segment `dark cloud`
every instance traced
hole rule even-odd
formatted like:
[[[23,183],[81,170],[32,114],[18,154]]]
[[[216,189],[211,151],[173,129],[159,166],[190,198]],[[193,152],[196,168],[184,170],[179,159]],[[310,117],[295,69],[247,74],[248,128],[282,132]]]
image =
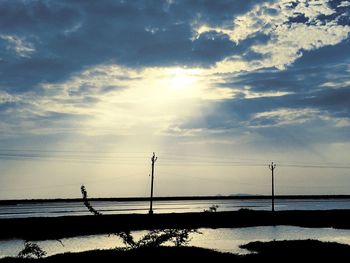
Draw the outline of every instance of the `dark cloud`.
[[[16,36],[31,44],[35,50],[26,56],[16,56],[13,51],[7,48],[8,44],[5,39],[0,39],[0,85],[9,92],[18,92],[36,89],[38,83],[49,82],[53,83],[63,81],[76,72],[90,66],[102,63],[115,63],[130,67],[159,66],[170,66],[179,65],[208,67],[223,59],[233,55],[238,55],[243,59],[248,61],[261,59],[262,55],[251,50],[252,45],[263,44],[270,40],[270,36],[259,33],[242,40],[238,45],[230,40],[227,35],[213,32],[202,33],[198,38],[194,38],[193,26],[205,24],[209,26],[232,27],[233,18],[250,10],[253,5],[262,2],[255,0],[239,0],[234,2],[227,0],[213,1],[209,0],[145,1],[138,1],[51,1],[0,1],[0,34]],[[318,17],[319,22],[337,18],[338,22],[347,18],[348,8],[342,7],[337,2],[329,5],[336,11],[333,17]],[[290,23],[299,23],[306,22],[306,17],[297,13],[295,17],[290,18]],[[267,8],[264,12],[271,16],[276,15],[276,10]],[[342,49],[337,47],[337,53],[346,52],[349,46],[347,42]],[[315,55],[314,59],[322,60],[322,56]]]
[[[275,121],[267,119],[265,120],[261,119],[257,120],[253,118],[257,113],[275,111],[281,109],[290,109],[301,110],[308,108],[322,111],[333,117],[350,117],[350,85],[336,89],[328,88],[320,88],[317,86],[308,86],[309,89],[286,95],[269,97],[269,96],[253,98],[238,98],[223,101],[217,104],[216,108],[209,114],[205,116],[201,122],[191,122],[190,126],[193,128],[219,128],[217,129],[237,127],[254,124],[258,121],[264,121],[264,126]],[[278,81],[278,77],[270,79],[265,79],[264,84],[269,87],[269,91],[282,91],[281,86],[291,88],[295,85],[293,80]],[[312,84],[314,81],[311,77],[310,84],[307,79],[303,79],[304,85]],[[249,122],[253,119],[253,123]],[[296,85],[302,85],[300,83]],[[256,82],[259,83],[258,79]],[[299,80],[294,81],[299,82]]]
[[[45,35],[55,34],[58,30],[63,30],[69,27],[74,23],[81,19],[81,15],[79,9],[74,9],[63,3],[63,1],[19,1],[5,0],[0,2],[0,23],[1,33],[6,34],[12,34],[14,33],[22,35],[34,34]],[[50,27],[51,31],[48,30]]]
[[[303,23],[303,24],[309,21],[309,18],[305,16],[305,14],[300,13],[296,13],[295,16],[289,18],[287,23],[289,24],[296,23]]]
[[[202,61],[206,61],[208,64],[212,61],[218,61],[223,59],[226,57],[237,53],[237,49],[232,47],[235,47],[232,42],[227,35],[218,33],[213,31],[207,32],[200,35],[199,38],[193,41],[192,53],[193,51],[194,56],[198,57],[198,59],[202,58]]]
[[[262,59],[265,55],[260,54],[255,52],[251,50],[251,47],[255,45],[262,45],[267,43],[271,38],[270,36],[265,34],[265,33],[258,32],[258,33],[253,34],[242,40],[239,43],[235,48],[234,53],[235,55],[239,55],[242,59],[246,61],[257,60]]]
[[[350,126],[336,126],[335,118],[350,119],[350,109],[349,105],[350,97],[350,87],[344,89],[315,92],[308,97],[303,94],[297,94],[274,97],[265,97],[246,99],[241,98],[223,101],[217,104],[215,109],[201,117],[201,119],[192,119],[178,126],[183,129],[205,129],[221,131],[225,132],[227,137],[236,138],[249,131],[252,144],[261,143],[265,144],[276,143],[283,145],[302,148],[315,143],[324,143],[347,142],[350,130]],[[282,109],[281,115],[259,115],[260,113],[269,112],[277,112]],[[290,114],[285,120],[283,114]],[[258,135],[257,142],[254,138]]]
[[[334,90],[330,89],[326,89],[318,92],[315,92],[304,98],[300,100],[300,105],[305,106],[310,105],[308,106],[319,108],[328,111],[334,115],[341,114],[342,116],[345,112],[347,117],[350,117],[350,103],[349,105],[350,97],[350,86],[349,83],[347,87],[342,87],[338,89]]]
[[[315,92],[320,92],[325,89],[324,85],[328,83],[333,83],[338,86],[350,80],[348,73],[348,65],[343,63],[327,65],[321,64],[318,66],[312,66],[308,68],[295,66],[282,71],[271,69],[260,70],[252,72],[245,72],[226,77],[226,81],[217,85],[225,87],[239,88],[243,90],[246,86],[250,87],[249,91],[261,93],[268,92],[283,92],[296,93],[302,96],[310,96]],[[332,92],[333,89],[328,88],[328,92]]]
[[[66,79],[74,73],[92,65],[103,63],[117,63],[121,65],[132,67],[177,65],[200,66],[210,66],[235,52],[236,45],[225,35],[211,32],[202,35],[194,39],[193,25],[197,24],[218,25],[224,25],[232,22],[233,17],[248,10],[254,4],[261,1],[238,1],[234,4],[228,0],[214,1],[203,0],[199,1],[101,1],[97,2],[91,1],[1,1],[0,6],[0,35],[14,35],[31,44],[35,50],[30,56],[24,57],[16,56],[6,48],[6,40],[0,40],[1,53],[0,68],[1,79],[0,86],[7,88],[8,92],[17,92],[31,90],[39,83],[46,82],[58,82]]]
[[[297,60],[292,65],[297,68],[305,68],[305,69],[321,65],[327,65],[343,63],[348,63],[350,59],[348,55],[346,55],[350,53],[350,39],[348,38],[338,44],[331,46],[332,45],[325,46],[318,49],[306,51],[304,49],[302,52],[302,57]]]
[[[218,85],[238,91],[242,90],[235,98],[218,102],[213,110],[204,115],[201,119],[194,119],[182,124],[181,128],[225,130],[232,132],[231,136],[245,130],[255,133],[269,141],[303,146],[314,143],[341,142],[348,141],[349,126],[336,125],[335,120],[339,118],[350,119],[350,80],[349,71],[348,40],[337,45],[321,48],[317,50],[309,51],[291,66],[284,70],[268,69],[246,72],[225,74]],[[295,121],[288,121],[281,123],[283,116],[263,114],[265,112],[275,112],[282,109],[293,114],[287,118],[295,118]],[[244,94],[248,92],[261,94],[257,97],[250,98]],[[268,94],[278,92],[287,92],[288,94],[281,96],[272,96]],[[301,116],[296,115],[299,111]]]

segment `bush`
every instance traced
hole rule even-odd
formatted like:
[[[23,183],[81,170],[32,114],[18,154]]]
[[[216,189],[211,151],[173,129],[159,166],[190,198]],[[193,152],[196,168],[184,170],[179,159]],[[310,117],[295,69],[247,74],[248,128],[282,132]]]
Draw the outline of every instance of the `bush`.
[[[194,229],[166,229],[160,230],[151,230],[139,240],[135,241],[133,236],[131,235],[130,230],[125,230],[114,233],[121,238],[126,246],[126,249],[134,249],[146,247],[158,247],[167,242],[172,242],[175,246],[179,247],[187,244],[190,240],[190,233],[201,233]],[[92,214],[97,215],[103,215],[97,211],[93,208],[88,200],[87,195],[86,187],[82,184],[81,189],[84,204]]]
[[[21,258],[41,258],[45,256],[46,254],[46,252],[40,248],[37,244],[29,242],[30,241],[25,241],[24,246],[24,248],[18,253],[18,257]]]
[[[209,207],[209,208],[204,210],[204,212],[217,212],[217,210],[219,207],[219,205],[213,205]]]

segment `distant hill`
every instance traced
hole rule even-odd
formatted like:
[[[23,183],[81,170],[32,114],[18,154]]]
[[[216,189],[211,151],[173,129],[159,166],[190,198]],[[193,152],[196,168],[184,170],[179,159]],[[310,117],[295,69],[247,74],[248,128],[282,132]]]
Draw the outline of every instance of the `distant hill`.
[[[261,196],[263,195],[255,194],[250,194],[242,193],[239,193],[235,194],[231,194],[228,196],[236,197],[234,196],[238,197],[253,196]]]

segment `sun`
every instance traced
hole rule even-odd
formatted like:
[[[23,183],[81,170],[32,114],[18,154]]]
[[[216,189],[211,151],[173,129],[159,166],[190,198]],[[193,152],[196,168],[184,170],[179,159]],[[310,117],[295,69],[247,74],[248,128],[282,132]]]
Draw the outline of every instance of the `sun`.
[[[198,72],[195,70],[179,68],[173,68],[168,70],[164,76],[162,80],[162,82],[165,86],[169,88],[178,90],[189,89],[197,84],[198,78]]]

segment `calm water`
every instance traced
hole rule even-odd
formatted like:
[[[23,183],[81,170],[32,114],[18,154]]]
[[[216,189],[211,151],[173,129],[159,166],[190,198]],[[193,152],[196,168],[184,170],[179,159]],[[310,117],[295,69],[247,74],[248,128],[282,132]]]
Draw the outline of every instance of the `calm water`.
[[[254,199],[250,200],[192,200],[170,201],[158,201],[154,202],[154,210],[156,213],[185,212],[199,212],[213,205],[219,205],[218,211],[231,211],[238,210],[242,208],[247,208],[259,210],[267,210],[271,209],[271,204],[270,200],[265,200]],[[14,205],[0,205],[0,218],[6,218],[45,217],[76,215],[88,215],[89,213],[82,202],[58,202],[56,203],[42,202],[40,203],[25,203]],[[284,200],[276,200],[276,210],[316,210],[339,209],[350,209],[350,199],[308,199],[298,200],[286,199]],[[129,201],[125,202],[111,201],[96,201],[91,203],[96,209],[104,214],[147,213],[149,208],[149,202],[143,201],[133,202]]]
[[[253,227],[229,229],[220,228],[218,229],[199,229],[202,234],[193,234],[190,244],[195,246],[214,249],[225,252],[239,253],[241,254],[249,252],[238,247],[241,245],[253,241],[289,240],[306,239],[315,239],[323,241],[332,241],[346,244],[350,244],[350,230],[342,230],[327,228],[305,228],[289,226],[264,226],[262,227]],[[61,239],[62,244],[57,241],[52,240],[36,242],[46,251],[48,255],[67,252],[77,252],[95,249],[106,249],[118,247],[124,247],[121,241],[117,236],[98,235]],[[23,247],[23,240],[15,239],[9,240],[0,240],[0,257],[11,256],[15,256]],[[146,233],[145,231],[135,231],[133,234],[137,239]]]

